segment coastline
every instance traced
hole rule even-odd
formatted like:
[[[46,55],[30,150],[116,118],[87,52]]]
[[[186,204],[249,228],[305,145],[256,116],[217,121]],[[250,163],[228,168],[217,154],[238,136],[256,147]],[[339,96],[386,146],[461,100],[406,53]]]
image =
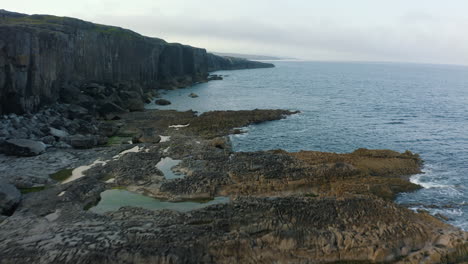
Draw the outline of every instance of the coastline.
[[[115,62],[111,70],[100,64],[109,54],[98,58],[86,57],[91,66],[85,69],[79,58],[61,56],[68,51],[64,46],[54,47],[67,67],[52,67],[45,72],[35,64],[37,58],[54,63],[56,57],[40,57],[39,53],[23,54],[10,53],[4,61],[13,71],[8,71],[8,77],[30,85],[14,87],[6,81],[4,91],[17,90],[1,99],[9,105],[0,110],[9,114],[1,119],[0,150],[16,157],[0,155],[0,210],[0,263],[309,263],[463,263],[468,261],[468,233],[450,225],[422,210],[414,211],[394,203],[397,194],[421,189],[408,178],[421,172],[422,161],[417,153],[361,149],[342,154],[314,151],[288,152],[284,150],[234,152],[229,135],[242,133],[242,128],[266,122],[276,122],[299,112],[277,109],[196,112],[167,110],[145,110],[144,106],[162,89],[176,89],[211,80],[219,80],[221,76],[207,75],[215,69],[247,69],[272,66],[234,58],[209,55],[205,50],[145,37],[127,30],[94,24],[76,19],[0,12],[0,32],[13,32],[21,41],[25,32],[40,40],[76,45],[90,54],[99,49],[94,43],[105,43],[103,47],[115,47],[126,60]],[[153,210],[127,205],[116,210],[107,199],[124,197],[128,195],[162,210]],[[84,47],[74,39],[74,29],[86,35]],[[51,77],[68,75],[76,70],[79,79],[55,79]],[[45,84],[32,82],[42,76]],[[146,64],[142,72],[138,66],[143,60]],[[170,162],[171,166],[160,166],[161,162]],[[129,58],[129,54],[138,55],[139,59]],[[15,45],[14,41],[6,39],[8,45]],[[155,55],[146,61],[148,53]],[[142,79],[133,83],[134,76]],[[134,48],[143,45],[143,51]]]
[[[251,263],[277,261],[281,262],[320,261],[358,261],[412,263],[464,262],[468,247],[467,233],[444,223],[424,212],[415,213],[392,202],[396,193],[421,188],[400,177],[420,172],[421,161],[417,155],[386,150],[371,150],[361,149],[349,154],[339,154],[308,151],[289,153],[285,151],[233,152],[228,136],[237,128],[256,123],[281,119],[295,112],[278,110],[228,111],[208,112],[198,116],[193,112],[180,112],[168,110],[148,110],[119,115],[119,131],[115,134],[143,138],[147,143],[123,144],[88,150],[69,150],[64,153],[75,153],[76,157],[87,157],[88,161],[74,163],[84,165],[99,159],[106,161],[83,172],[85,176],[65,184],[55,181],[42,191],[25,194],[14,214],[1,222],[0,247],[4,263],[15,263],[28,260],[38,263],[91,261],[117,263],[128,261],[140,263],[148,261],[158,263],[171,260],[176,263],[197,262],[229,263],[234,262]],[[98,215],[88,210],[99,202],[101,192],[115,188],[125,189],[169,202],[208,200],[218,196],[230,197],[230,202],[187,212],[124,207],[116,211]],[[169,181],[154,165],[167,156],[181,161],[177,168],[185,177]],[[46,166],[49,156],[66,156],[60,151],[43,153],[41,158],[18,158],[26,171],[30,160]],[[170,136],[169,140],[157,143],[160,135]],[[256,243],[264,244],[260,249]],[[310,253],[300,253],[307,249]]]

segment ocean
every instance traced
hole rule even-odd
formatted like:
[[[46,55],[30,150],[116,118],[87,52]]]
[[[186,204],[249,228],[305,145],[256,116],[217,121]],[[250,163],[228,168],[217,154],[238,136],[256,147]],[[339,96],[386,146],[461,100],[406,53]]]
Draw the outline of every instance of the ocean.
[[[235,151],[251,151],[277,149],[284,149],[289,151],[312,150],[343,153],[353,151],[358,148],[408,150],[419,153],[425,162],[422,174],[412,176],[411,181],[425,187],[417,192],[401,194],[396,201],[414,210],[423,209],[433,214],[441,214],[448,218],[448,222],[468,231],[468,66],[384,63],[312,62],[278,61],[275,68],[216,72],[225,78],[221,81],[213,81],[188,88],[163,92],[162,97],[173,102],[168,106],[149,105],[148,108],[204,111],[219,110],[267,109],[283,109],[300,110],[301,113],[280,121],[269,122],[248,127],[248,133],[231,137]],[[190,98],[189,93],[196,93],[200,97]]]

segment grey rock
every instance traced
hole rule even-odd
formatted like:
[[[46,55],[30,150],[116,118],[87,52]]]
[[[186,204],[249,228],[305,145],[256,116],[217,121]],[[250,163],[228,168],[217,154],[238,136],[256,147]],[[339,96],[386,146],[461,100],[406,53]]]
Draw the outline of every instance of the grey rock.
[[[94,135],[75,135],[71,136],[65,137],[63,141],[71,146],[75,148],[84,149],[92,148],[93,147],[98,145],[99,143],[99,137]]]
[[[103,116],[105,116],[111,114],[119,114],[126,113],[127,111],[121,107],[114,103],[110,102],[105,102],[107,103],[103,103],[99,108],[99,113]]]
[[[69,134],[69,133],[65,131],[51,127],[50,128],[50,134],[55,137],[59,139],[64,138],[70,135]]]
[[[199,97],[197,94],[193,93],[189,94],[188,96],[192,98],[196,98]]]
[[[2,152],[8,155],[21,156],[34,156],[42,154],[46,150],[46,146],[43,142],[26,139],[9,139],[4,142],[1,148]]]
[[[21,199],[21,194],[19,190],[13,185],[3,181],[0,181],[0,214],[5,215],[10,215],[12,214],[19,203]]]

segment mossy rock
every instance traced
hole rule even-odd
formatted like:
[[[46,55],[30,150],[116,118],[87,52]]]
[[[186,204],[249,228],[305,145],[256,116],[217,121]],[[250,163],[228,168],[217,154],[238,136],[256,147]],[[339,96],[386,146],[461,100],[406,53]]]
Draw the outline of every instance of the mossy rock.
[[[48,176],[53,180],[61,182],[66,180],[67,179],[72,176],[72,173],[74,169],[64,169],[50,175]]]

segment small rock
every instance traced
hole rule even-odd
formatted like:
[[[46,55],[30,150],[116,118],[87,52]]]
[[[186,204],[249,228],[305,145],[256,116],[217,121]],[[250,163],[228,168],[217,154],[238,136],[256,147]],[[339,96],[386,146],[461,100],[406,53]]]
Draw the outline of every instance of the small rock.
[[[159,99],[155,101],[155,104],[160,105],[170,105],[171,103],[171,102],[165,99]]]
[[[194,93],[190,93],[188,96],[192,98],[195,98],[200,97],[198,95]]]
[[[0,183],[0,214],[5,215],[12,215],[15,209],[19,203],[21,199],[21,194],[19,190],[13,185],[3,181],[1,182]]]
[[[21,156],[34,156],[42,154],[46,150],[46,146],[43,142],[26,139],[11,139],[5,141],[2,146],[1,149],[4,153],[8,155]]]

